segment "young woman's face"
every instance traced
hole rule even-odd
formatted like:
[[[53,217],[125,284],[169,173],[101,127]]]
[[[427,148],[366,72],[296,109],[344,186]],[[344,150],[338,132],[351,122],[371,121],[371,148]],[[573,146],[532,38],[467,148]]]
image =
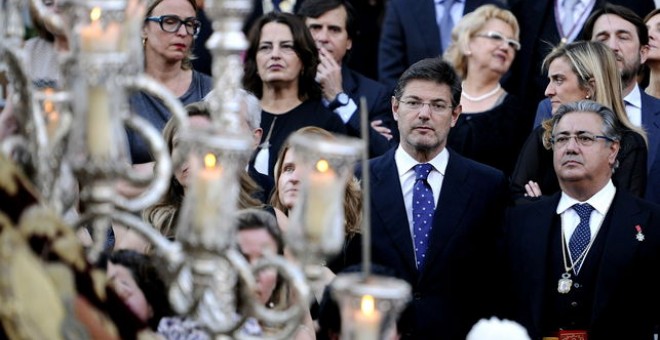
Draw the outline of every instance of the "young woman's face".
[[[141,321],[146,322],[150,319],[153,314],[153,311],[144,294],[138,285],[130,270],[122,265],[108,262],[107,275],[111,286],[122,300],[129,308]]]
[[[270,252],[277,255],[277,246],[276,242],[266,229],[259,228],[255,229],[242,230],[238,232],[238,241],[239,249],[250,263],[254,263],[262,258],[265,252]],[[259,300],[264,305],[270,300],[277,283],[277,272],[273,269],[268,268],[259,272],[257,276],[257,289],[256,293]]]
[[[177,180],[185,190],[187,188],[190,171],[190,165],[187,159],[184,159],[183,163],[174,169],[174,175]],[[202,130],[210,127],[211,123],[208,117],[202,116],[191,116],[188,120],[190,129]],[[180,157],[186,157],[186,155],[178,155],[181,152],[180,135],[178,130],[172,138],[172,147],[171,154],[173,159]]]
[[[571,65],[565,57],[560,57],[553,60],[549,65],[548,72],[549,83],[544,94],[550,99],[553,113],[563,104],[575,102],[584,99],[589,95],[588,91],[580,86],[578,76],[572,69]]]
[[[278,197],[281,203],[289,209],[293,208],[297,199],[300,188],[300,170],[296,161],[296,151],[289,147],[284,156],[280,175],[276,184],[278,188]]]

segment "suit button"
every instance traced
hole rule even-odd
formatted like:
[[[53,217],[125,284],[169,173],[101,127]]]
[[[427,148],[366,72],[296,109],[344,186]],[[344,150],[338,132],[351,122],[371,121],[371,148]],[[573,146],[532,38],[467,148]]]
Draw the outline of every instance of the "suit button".
[[[572,308],[573,307],[577,307],[578,305],[578,303],[574,301],[572,302],[571,303]]]
[[[580,288],[581,285],[578,283],[574,283],[574,287],[576,288]]]
[[[422,294],[417,292],[413,294],[414,301],[415,300],[421,300],[422,296]]]

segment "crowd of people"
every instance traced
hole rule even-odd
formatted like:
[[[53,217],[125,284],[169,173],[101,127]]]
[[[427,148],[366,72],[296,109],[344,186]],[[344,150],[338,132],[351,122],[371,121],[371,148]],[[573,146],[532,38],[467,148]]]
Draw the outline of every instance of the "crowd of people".
[[[252,136],[253,153],[240,176],[236,246],[251,264],[268,252],[292,258],[285,242],[290,213],[300,201],[301,164],[290,141],[293,136],[309,135],[332,140],[339,134],[368,140],[369,167],[358,166],[345,184],[344,211],[345,242],[341,252],[326,263],[331,276],[353,268],[362,261],[362,222],[371,221],[371,259],[380,272],[405,280],[412,286],[412,300],[399,318],[394,339],[463,339],[478,320],[496,315],[522,324],[531,339],[653,339],[660,331],[660,109],[660,12],[651,1],[551,0],[370,0],[254,0],[255,6],[243,29],[248,39],[240,96],[242,128]],[[209,63],[193,62],[206,34],[199,0],[148,0],[141,32],[145,73],[163,85],[186,105],[191,130],[208,132],[212,124],[207,100],[213,89]],[[107,251],[97,265],[108,275],[108,286],[140,323],[167,339],[208,339],[195,321],[175,314],[168,302],[163,282],[151,258],[152,246],[136,232],[113,225]],[[179,142],[181,128],[161,100],[138,90],[129,97],[130,110],[155,126],[162,134],[175,165],[168,192],[154,205],[140,212],[143,219],[170,240],[176,240],[179,217],[193,171]],[[29,78],[36,89],[61,87],[63,82],[56,55],[69,49],[66,35],[35,20],[39,35],[25,42]],[[337,338],[341,326],[327,294],[317,295],[295,333],[295,339]],[[256,298],[269,309],[283,309],[296,301],[280,274],[268,269],[258,272]],[[127,149],[132,165],[148,172],[154,165],[147,144],[136,131],[127,130]],[[17,131],[10,105],[0,115],[0,139]],[[250,319],[240,331],[255,336],[272,334],[270,326]],[[371,179],[369,202],[364,202],[360,179],[367,171]],[[361,131],[361,115],[368,113],[368,136]],[[361,215],[364,203],[370,203],[368,220]],[[58,9],[58,0],[43,2],[49,7]],[[365,97],[367,111],[359,106]]]

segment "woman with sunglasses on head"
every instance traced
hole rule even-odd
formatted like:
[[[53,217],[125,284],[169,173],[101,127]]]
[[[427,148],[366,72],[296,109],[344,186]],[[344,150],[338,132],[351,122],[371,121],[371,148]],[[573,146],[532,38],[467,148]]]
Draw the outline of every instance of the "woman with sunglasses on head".
[[[500,84],[501,79],[508,71],[520,47],[518,40],[519,32],[518,22],[511,12],[492,5],[484,5],[463,17],[452,31],[452,41],[443,58],[452,64],[463,81],[461,101],[462,112],[448,137],[448,146],[462,155],[497,168],[510,176],[516,161],[518,152],[532,124],[522,111],[520,101],[505,91]]]
[[[194,41],[201,26],[200,22],[196,19],[197,6],[195,0],[149,0],[143,27],[141,32],[144,50],[144,59],[145,73],[161,83],[185,104],[201,101],[213,87],[212,78],[192,69],[191,58]],[[159,130],[163,129],[171,114],[161,101],[143,92],[136,92],[129,99],[132,111],[151,122]],[[133,164],[153,162],[145,141],[133,131],[128,130],[128,136],[132,160]]]

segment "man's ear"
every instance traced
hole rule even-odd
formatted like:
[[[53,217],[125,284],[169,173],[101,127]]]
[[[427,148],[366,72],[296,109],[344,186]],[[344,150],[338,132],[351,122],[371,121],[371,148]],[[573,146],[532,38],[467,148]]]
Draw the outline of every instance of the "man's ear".
[[[644,45],[640,47],[640,60],[641,64],[645,64],[645,63],[647,60],[648,59],[649,47],[648,45]]]
[[[398,122],[398,116],[399,102],[393,95],[391,98],[391,105],[393,116],[396,122],[397,120]]]

